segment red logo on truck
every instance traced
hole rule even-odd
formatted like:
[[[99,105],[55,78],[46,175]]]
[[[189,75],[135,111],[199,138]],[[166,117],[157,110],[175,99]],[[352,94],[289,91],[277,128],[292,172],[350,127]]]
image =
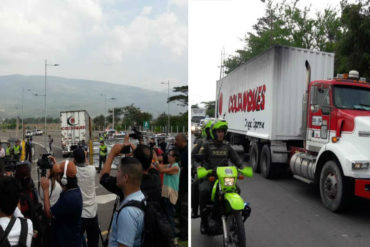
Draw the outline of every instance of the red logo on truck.
[[[265,101],[266,85],[262,85],[254,89],[250,89],[230,96],[229,101],[228,108],[228,112],[230,113],[234,113],[243,111],[244,112],[249,112],[260,111],[264,110],[265,105]]]
[[[223,94],[221,93],[219,97],[219,115],[223,114],[222,113],[223,98]]]
[[[73,118],[72,116],[67,119],[67,124],[72,126],[76,126],[77,124],[74,118],[74,116]]]

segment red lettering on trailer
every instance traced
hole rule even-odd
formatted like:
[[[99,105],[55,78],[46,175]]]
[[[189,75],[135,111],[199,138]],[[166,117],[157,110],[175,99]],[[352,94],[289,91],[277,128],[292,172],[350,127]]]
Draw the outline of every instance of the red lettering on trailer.
[[[85,129],[85,126],[74,126],[72,127],[63,127],[60,129],[65,130],[72,130]]]
[[[237,94],[230,95],[228,105],[228,112],[231,113],[242,112],[248,112],[261,111],[265,109],[265,101],[266,85],[261,85],[256,88],[247,90],[243,92],[235,93]]]

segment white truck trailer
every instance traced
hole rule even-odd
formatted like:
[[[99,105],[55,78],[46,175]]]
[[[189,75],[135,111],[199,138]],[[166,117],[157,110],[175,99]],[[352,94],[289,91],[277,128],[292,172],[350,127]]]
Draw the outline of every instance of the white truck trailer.
[[[92,135],[91,118],[86,110],[78,110],[76,111],[64,111],[60,113],[61,124],[62,146],[62,152],[63,156],[67,156],[71,154],[75,148],[84,142],[87,146]]]
[[[224,119],[229,123],[228,138],[232,144],[243,145],[245,151],[249,151],[251,164],[254,170],[267,178],[275,177],[286,171],[293,173],[294,177],[305,182],[318,184],[323,205],[334,212],[345,208],[353,195],[370,199],[370,172],[369,168],[370,158],[370,84],[360,80],[356,71],[347,79],[333,78],[334,70],[334,54],[290,47],[275,46],[237,68],[216,83],[216,117]]]

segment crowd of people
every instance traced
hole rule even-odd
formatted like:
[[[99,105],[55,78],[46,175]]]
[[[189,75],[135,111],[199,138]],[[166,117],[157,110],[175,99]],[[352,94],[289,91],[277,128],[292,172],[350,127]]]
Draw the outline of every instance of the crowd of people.
[[[178,239],[186,242],[188,225],[187,182],[188,160],[187,135],[178,133],[172,146],[167,144],[165,150],[154,144],[150,139],[145,142],[141,137],[137,145],[130,142],[128,137],[120,144],[116,144],[109,150],[102,140],[99,151],[99,182],[105,189],[117,195],[118,201],[115,207],[109,227],[107,240],[103,242],[103,246],[156,246],[159,242],[166,246],[176,246]],[[5,243],[9,246],[53,246],[62,247],[87,246],[91,247],[99,246],[99,239],[103,239],[98,221],[95,182],[97,173],[95,166],[87,164],[87,151],[80,147],[73,151],[73,158],[58,162],[53,156],[48,157],[52,164],[46,175],[39,180],[38,186],[34,184],[31,175],[32,164],[27,161],[18,163],[14,173],[10,176],[0,175],[0,246]],[[112,170],[113,160],[119,156],[121,160],[116,172]]]

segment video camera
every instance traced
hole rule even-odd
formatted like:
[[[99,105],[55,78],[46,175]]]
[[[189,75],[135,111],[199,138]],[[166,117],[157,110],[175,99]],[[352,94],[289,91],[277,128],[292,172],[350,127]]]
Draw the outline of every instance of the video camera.
[[[135,128],[132,128],[133,133],[129,134],[129,137],[134,139],[138,140],[143,138],[143,136],[141,132]]]
[[[45,153],[47,154],[42,154],[40,159],[37,162],[38,167],[41,171],[41,176],[44,177],[46,176],[46,170],[51,169],[52,169],[53,165],[53,163],[49,157],[52,154],[48,153]]]
[[[4,172],[15,172],[16,168],[16,167],[18,160],[8,159],[3,159],[1,163],[2,163],[3,168]]]

